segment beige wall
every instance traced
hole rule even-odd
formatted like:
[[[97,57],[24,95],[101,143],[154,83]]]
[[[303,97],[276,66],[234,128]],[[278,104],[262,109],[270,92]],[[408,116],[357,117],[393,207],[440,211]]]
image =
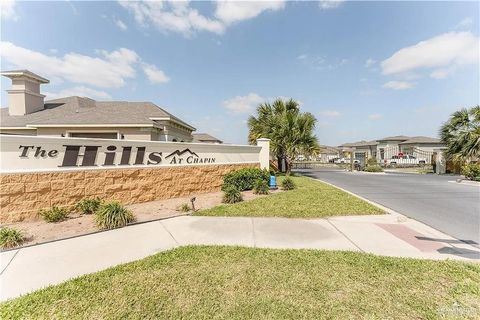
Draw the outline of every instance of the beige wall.
[[[105,200],[117,200],[124,204],[139,203],[215,191],[219,191],[223,182],[223,176],[230,171],[246,167],[259,167],[258,163],[244,164],[216,165],[201,166],[157,168],[85,170],[37,173],[0,174],[0,223],[34,220],[38,218],[38,211],[43,208],[48,208],[54,205],[71,209],[80,199],[98,197]]]
[[[175,139],[179,142],[183,141],[186,142],[191,142],[193,139],[192,132],[181,126],[171,121],[159,120],[155,122],[157,122],[159,126],[163,129],[160,135],[160,141],[171,141]]]
[[[19,91],[17,92],[9,90],[8,91],[9,114],[19,116],[31,113],[37,111],[44,109],[44,97],[40,95],[34,93],[30,93],[23,91]]]
[[[124,135],[124,140],[135,140],[158,141],[167,141],[164,135],[168,135],[168,141],[173,141],[174,138],[179,142],[183,141],[186,142],[191,142],[193,138],[190,132],[176,127],[164,126],[167,131],[160,130],[156,128],[146,127],[142,128],[138,127],[114,127],[110,128],[106,127],[83,127],[79,128],[69,127],[45,127],[37,128],[37,130],[17,129],[0,129],[0,133],[46,136],[54,136],[59,137],[63,134],[67,137],[69,132],[119,132]]]
[[[36,135],[36,130],[22,129],[13,129],[3,128],[1,129],[0,130],[0,134],[7,134],[24,135]]]
[[[68,127],[51,128],[37,128],[37,136],[55,136],[60,137],[63,133],[66,137],[68,132],[119,132],[124,135],[124,140],[151,140],[151,133],[150,128],[126,127],[109,128],[89,127],[76,128]]]

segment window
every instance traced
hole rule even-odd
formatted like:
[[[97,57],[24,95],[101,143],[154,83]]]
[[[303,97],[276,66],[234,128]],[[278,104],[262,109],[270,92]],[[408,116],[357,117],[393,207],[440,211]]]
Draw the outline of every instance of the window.
[[[86,138],[105,139],[115,139],[119,138],[117,132],[71,132],[67,135],[70,137],[81,138]]]

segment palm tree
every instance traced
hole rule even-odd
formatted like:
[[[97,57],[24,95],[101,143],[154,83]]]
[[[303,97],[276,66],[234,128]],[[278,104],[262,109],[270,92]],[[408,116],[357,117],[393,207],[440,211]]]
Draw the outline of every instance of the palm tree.
[[[453,113],[448,121],[444,123],[440,130],[441,141],[445,143],[447,148],[446,155],[448,159],[463,161],[469,161],[478,159],[480,156],[480,106],[478,105],[469,109],[464,108]]]
[[[287,173],[291,172],[291,163],[297,155],[301,154],[308,155],[312,155],[319,152],[319,145],[316,137],[313,133],[316,121],[315,117],[310,113],[301,113],[299,107],[299,103],[291,99],[287,101],[281,99],[277,99],[271,104],[267,102],[259,105],[257,109],[257,116],[250,116],[248,121],[249,131],[249,143],[254,144],[258,138],[265,137],[271,139],[271,150],[276,155],[278,163],[278,168],[283,171],[282,160],[285,160]]]

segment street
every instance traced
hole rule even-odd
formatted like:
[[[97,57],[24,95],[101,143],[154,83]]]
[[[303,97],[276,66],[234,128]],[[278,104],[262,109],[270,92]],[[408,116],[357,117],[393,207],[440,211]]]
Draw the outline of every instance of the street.
[[[474,241],[477,248],[480,241],[480,188],[476,186],[465,185],[454,182],[457,177],[453,176],[441,176],[430,174],[426,175],[398,173],[372,174],[362,173],[352,173],[333,168],[300,169],[297,172],[338,186],[426,224],[458,239],[470,242]]]

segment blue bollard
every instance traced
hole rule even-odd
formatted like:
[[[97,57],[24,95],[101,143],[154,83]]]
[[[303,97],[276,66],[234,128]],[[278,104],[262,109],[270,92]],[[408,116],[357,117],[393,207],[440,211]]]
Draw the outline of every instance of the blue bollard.
[[[276,180],[276,176],[271,175],[270,178],[270,183],[269,185],[271,190],[276,190],[277,188]]]

